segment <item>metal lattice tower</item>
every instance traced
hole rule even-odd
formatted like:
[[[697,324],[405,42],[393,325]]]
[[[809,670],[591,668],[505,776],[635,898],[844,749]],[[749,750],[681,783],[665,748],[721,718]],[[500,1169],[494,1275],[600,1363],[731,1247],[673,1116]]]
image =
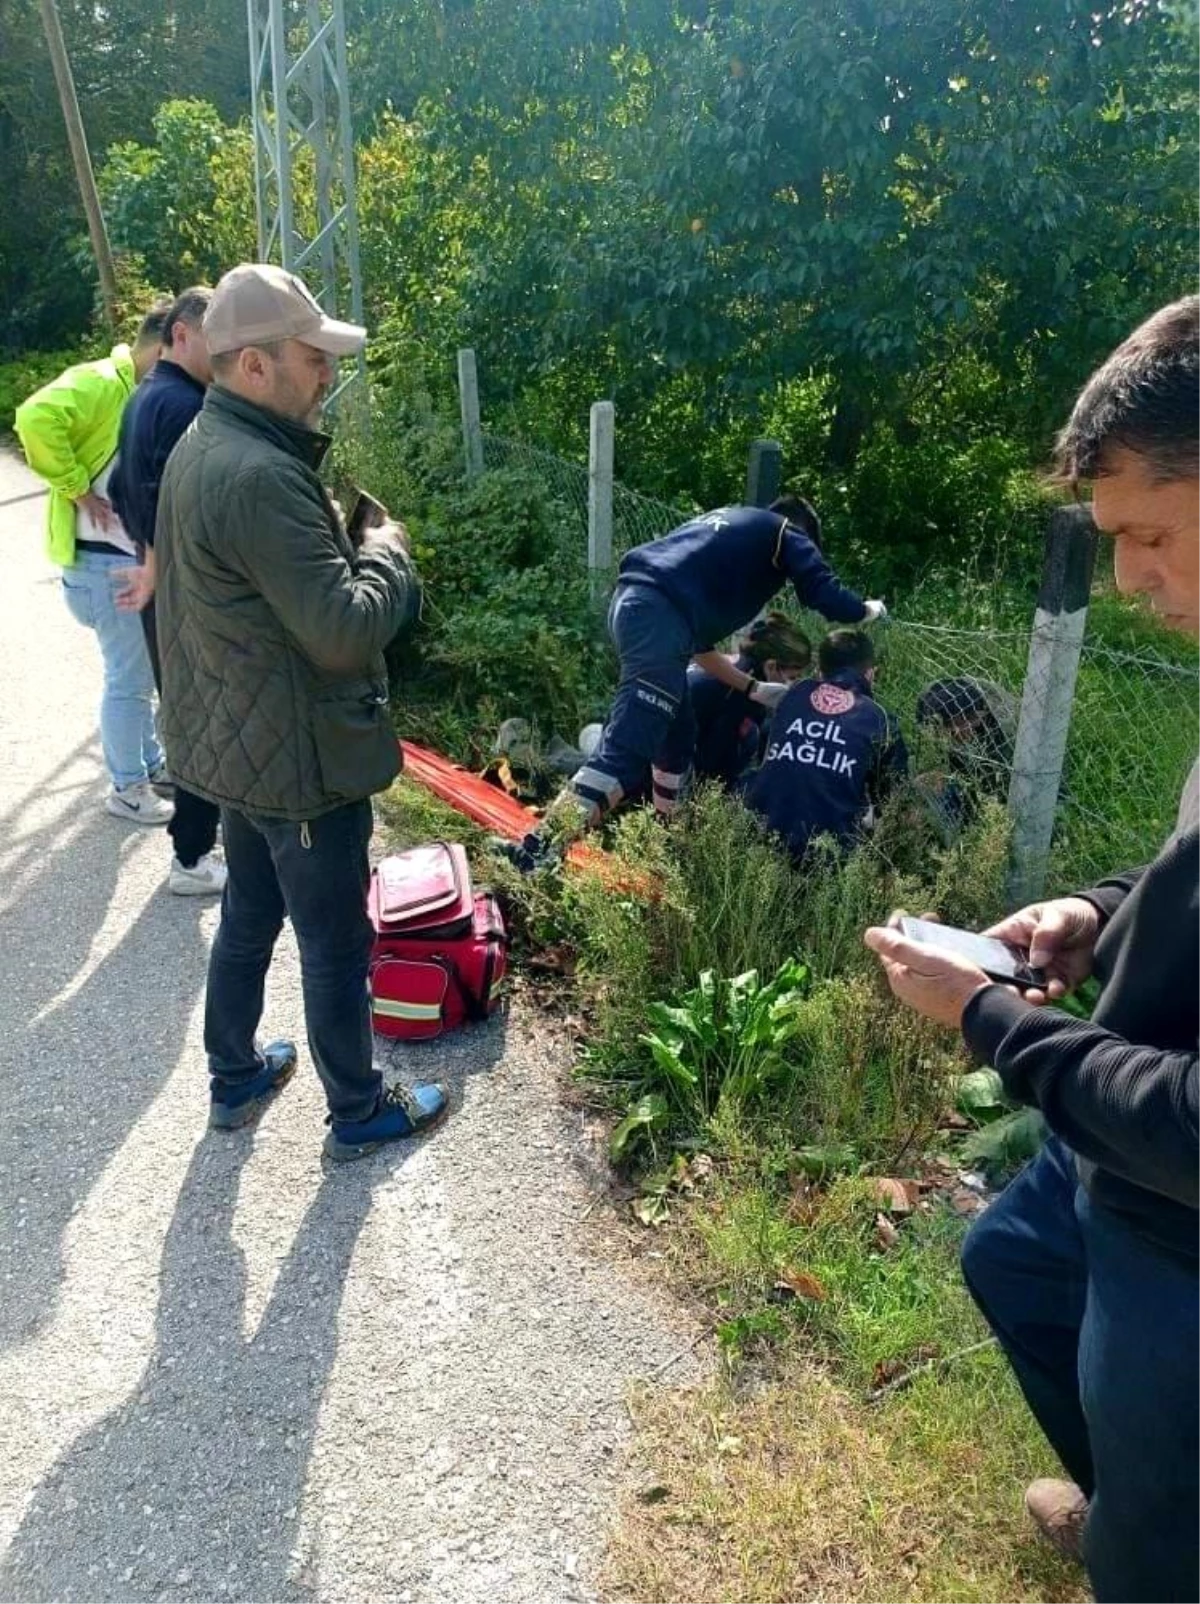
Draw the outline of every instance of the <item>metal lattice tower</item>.
[[[303,277],[327,313],[363,323],[363,308],[343,0],[247,0],[253,109],[255,191],[259,256],[262,261],[274,260]],[[361,359],[339,389],[365,371]]]

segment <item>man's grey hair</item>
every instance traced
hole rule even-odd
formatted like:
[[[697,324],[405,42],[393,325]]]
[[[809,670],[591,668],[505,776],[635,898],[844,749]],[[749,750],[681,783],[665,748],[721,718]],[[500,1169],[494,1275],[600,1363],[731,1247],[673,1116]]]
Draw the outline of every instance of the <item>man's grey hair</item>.
[[[219,378],[224,374],[232,371],[235,366],[241,350],[250,348],[249,345],[217,354],[212,354],[210,358],[214,376]],[[278,359],[287,343],[286,339],[250,342],[255,350],[259,350],[273,360]]]
[[[1111,472],[1111,452],[1123,448],[1143,459],[1153,479],[1160,482],[1198,477],[1200,466],[1200,297],[1190,296],[1162,308],[1135,330],[1089,379],[1056,443],[1058,478],[1071,484]]]

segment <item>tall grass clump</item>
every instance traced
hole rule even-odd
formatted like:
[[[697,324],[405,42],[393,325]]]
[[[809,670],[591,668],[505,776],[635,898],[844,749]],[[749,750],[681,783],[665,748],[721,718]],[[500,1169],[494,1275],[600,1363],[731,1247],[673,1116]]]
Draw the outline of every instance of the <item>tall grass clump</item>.
[[[699,789],[667,830],[647,810],[627,816],[615,827],[613,849],[632,889],[614,894],[611,881],[579,879],[567,894],[581,952],[581,969],[594,1001],[597,1031],[584,1071],[609,1086],[632,1116],[621,1128],[621,1155],[697,1140],[713,1145],[756,1127],[791,1146],[836,1145],[864,1158],[881,1159],[912,1149],[950,1101],[950,1077],[962,1065],[941,1034],[894,1003],[862,941],[863,930],[898,906],[937,911],[952,922],[980,927],[999,915],[1008,841],[1007,823],[1000,807],[984,805],[971,829],[952,847],[940,846],[903,795],[885,811],[877,835],[848,856],[822,841],[798,868],[738,801],[713,787]]]

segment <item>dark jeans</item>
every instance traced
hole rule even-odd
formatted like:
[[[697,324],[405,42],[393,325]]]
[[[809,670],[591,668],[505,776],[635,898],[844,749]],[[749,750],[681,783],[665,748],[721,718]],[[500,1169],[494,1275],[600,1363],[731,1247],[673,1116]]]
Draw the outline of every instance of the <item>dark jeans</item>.
[[[175,813],[167,828],[173,843],[175,856],[184,867],[193,868],[201,857],[212,851],[216,841],[220,814],[217,806],[176,784],[174,801]],[[141,614],[142,623],[156,687],[161,697],[162,685],[160,660],[158,650],[155,604],[153,598]]]
[[[1003,1347],[1032,1411],[1068,1473],[1091,1500],[1083,1547],[1090,1580],[1099,1604],[1198,1599],[1198,1327],[1196,1266],[1155,1247],[1109,1210],[1095,1206],[1078,1181],[1073,1156],[1059,1140],[1053,1139],[977,1222],[964,1243],[963,1268],[968,1287]]]
[[[230,809],[221,810],[228,878],[209,966],[205,1019],[205,1043],[213,1085],[234,1086],[253,1078],[263,1066],[254,1042],[262,1011],[265,978],[285,913],[291,918],[299,948],[308,1043],[334,1119],[350,1122],[368,1117],[375,1109],[382,1081],[372,1062],[372,1035],[367,976],[373,933],[366,909],[369,878],[368,847],[373,825],[371,803],[366,799],[340,808],[302,825],[252,817]]]
[[[691,766],[695,743],[695,725],[687,682],[687,669],[694,649],[689,625],[669,600],[652,586],[619,583],[609,607],[609,629],[620,658],[620,683],[596,752],[570,782],[584,800],[603,807],[641,790],[651,767],[671,777],[682,777]]]

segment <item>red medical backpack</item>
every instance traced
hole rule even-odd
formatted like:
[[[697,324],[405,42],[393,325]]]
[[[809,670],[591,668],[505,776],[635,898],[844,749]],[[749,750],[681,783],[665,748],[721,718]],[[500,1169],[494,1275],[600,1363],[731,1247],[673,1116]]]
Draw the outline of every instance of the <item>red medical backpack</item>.
[[[384,1035],[411,1040],[434,1038],[469,1021],[486,1019],[499,1004],[507,962],[507,938],[502,912],[491,894],[474,891],[465,849],[459,844],[439,841],[382,859],[372,874],[368,907],[375,934],[369,978],[374,1029]]]

